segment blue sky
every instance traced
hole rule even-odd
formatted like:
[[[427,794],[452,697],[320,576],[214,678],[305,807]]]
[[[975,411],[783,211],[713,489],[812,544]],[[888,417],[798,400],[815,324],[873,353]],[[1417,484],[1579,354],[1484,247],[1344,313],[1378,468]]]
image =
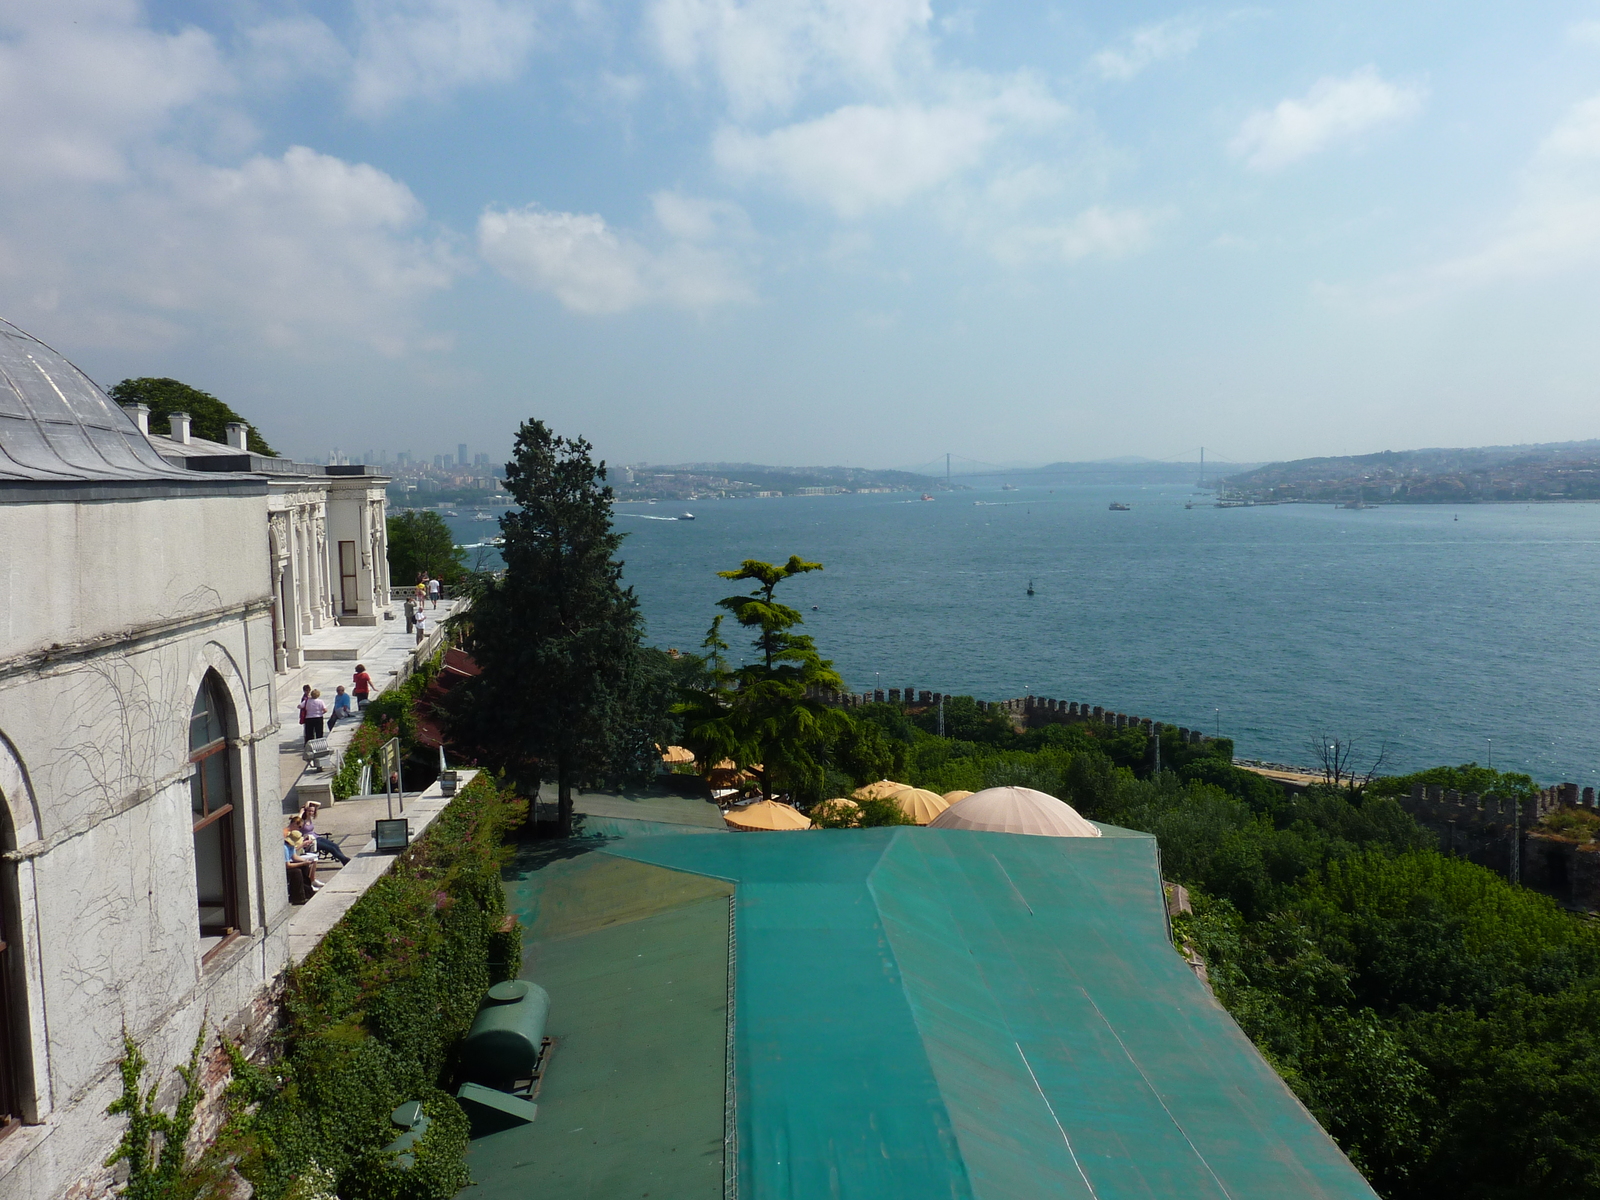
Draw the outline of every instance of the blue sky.
[[[224,396],[289,453],[471,447],[503,456],[517,421],[533,415],[590,438],[611,461],[708,459],[905,466],[951,453],[991,462],[1208,454],[1237,460],[1600,436],[1600,2],[1543,5],[1330,3],[1230,8],[852,0],[648,0],[634,4],[453,0],[303,4],[0,0],[0,207],[0,313],[61,349],[103,383],[138,374],[172,375]]]

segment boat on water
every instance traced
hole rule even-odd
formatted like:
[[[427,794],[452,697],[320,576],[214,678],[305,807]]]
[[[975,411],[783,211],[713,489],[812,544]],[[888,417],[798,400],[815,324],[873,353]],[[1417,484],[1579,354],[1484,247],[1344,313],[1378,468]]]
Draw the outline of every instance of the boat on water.
[[[474,515],[471,519],[475,521],[490,521],[494,520],[493,516],[488,513],[480,511],[474,514]]]
[[[485,539],[484,545],[497,548],[503,547],[505,543],[504,536],[496,536]]]
[[[1008,483],[1001,485],[1001,491],[1014,491],[1018,490],[1015,486]]]
[[[694,513],[685,511],[677,519],[681,521],[692,521],[696,519]]]
[[[924,493],[920,495],[920,501],[932,501],[936,498],[930,494]]]
[[[1130,506],[1124,503],[1114,501],[1109,504],[1109,511],[1131,511]]]
[[[1027,587],[1026,594],[1031,597],[1035,595],[1035,588],[1032,580],[1030,579]]]

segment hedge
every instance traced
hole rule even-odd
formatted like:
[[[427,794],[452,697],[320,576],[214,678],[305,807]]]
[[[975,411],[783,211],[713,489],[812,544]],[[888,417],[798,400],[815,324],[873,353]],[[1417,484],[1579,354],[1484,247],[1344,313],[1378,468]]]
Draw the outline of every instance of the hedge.
[[[403,683],[382,693],[368,704],[362,720],[345,752],[331,784],[335,800],[345,800],[357,792],[362,768],[377,749],[394,737],[401,738],[403,754],[409,754],[416,744],[415,704],[438,671],[443,654],[442,650],[428,662],[422,665]],[[383,781],[375,779],[373,785],[381,790]]]
[[[331,1181],[342,1200],[447,1200],[470,1182],[464,1161],[469,1127],[465,1112],[445,1089],[452,1049],[468,1028],[486,987],[520,968],[520,931],[499,932],[506,909],[500,871],[510,852],[505,836],[524,820],[525,803],[501,790],[487,773],[480,773],[352,907],[287,980],[281,1059],[271,1068],[253,1067],[236,1054],[230,1096],[233,1115],[217,1149],[235,1159],[261,1200],[307,1200]],[[394,1167],[381,1148],[396,1136],[388,1115],[406,1100],[420,1100],[432,1123],[409,1170]]]

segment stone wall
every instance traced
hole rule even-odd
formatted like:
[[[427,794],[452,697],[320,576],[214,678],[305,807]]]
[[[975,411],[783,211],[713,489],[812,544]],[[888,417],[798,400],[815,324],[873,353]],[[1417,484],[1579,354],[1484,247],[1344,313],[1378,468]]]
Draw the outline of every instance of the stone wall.
[[[1196,744],[1212,740],[1197,729],[1170,725],[1083,702],[1028,696],[1004,701],[976,701],[980,711],[1001,711],[1019,718],[1025,727],[1034,728],[1052,724],[1068,724],[1086,722],[1104,723],[1117,728],[1141,728],[1148,734],[1157,734],[1174,727],[1183,741]],[[854,694],[811,688],[807,695],[823,702],[847,707],[873,703],[896,703],[914,709],[936,708],[945,697],[943,693],[917,688],[892,688]]]
[[[1509,797],[1463,793],[1433,785],[1416,784],[1400,804],[1421,826],[1437,836],[1440,850],[1464,857],[1545,894],[1573,910],[1600,911],[1600,845],[1585,845],[1537,831],[1539,820],[1565,808],[1596,808],[1595,790],[1564,782],[1519,802]]]

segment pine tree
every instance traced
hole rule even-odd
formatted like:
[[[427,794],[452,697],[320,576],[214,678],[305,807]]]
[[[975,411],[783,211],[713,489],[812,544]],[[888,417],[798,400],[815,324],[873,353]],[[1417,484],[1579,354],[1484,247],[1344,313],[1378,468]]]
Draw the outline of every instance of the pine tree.
[[[465,626],[465,642],[483,672],[462,690],[454,721],[469,728],[471,743],[484,748],[527,789],[543,779],[556,783],[560,836],[572,833],[572,790],[626,770],[651,722],[651,688],[640,685],[641,620],[632,590],[622,586],[621,535],[612,530],[611,495],[603,462],[596,463],[586,440],[557,437],[539,420],[520,426],[504,484],[519,505],[502,518],[504,576],[480,581]]]
[[[705,765],[729,760],[758,778],[765,799],[784,792],[792,797],[818,795],[827,763],[857,757],[859,734],[849,714],[811,697],[809,689],[839,691],[844,684],[829,660],[823,659],[812,638],[796,630],[804,622],[800,611],[776,601],[775,590],[786,578],[823,569],[820,563],[808,562],[795,555],[782,565],[746,559],[738,570],[718,573],[722,579],[755,581],[755,591],[717,601],[740,624],[754,631],[755,662],[729,670],[721,655],[728,647],[721,637],[722,615],[715,619],[704,645],[710,656],[711,686],[688,692],[678,711],[684,723],[683,743]]]

